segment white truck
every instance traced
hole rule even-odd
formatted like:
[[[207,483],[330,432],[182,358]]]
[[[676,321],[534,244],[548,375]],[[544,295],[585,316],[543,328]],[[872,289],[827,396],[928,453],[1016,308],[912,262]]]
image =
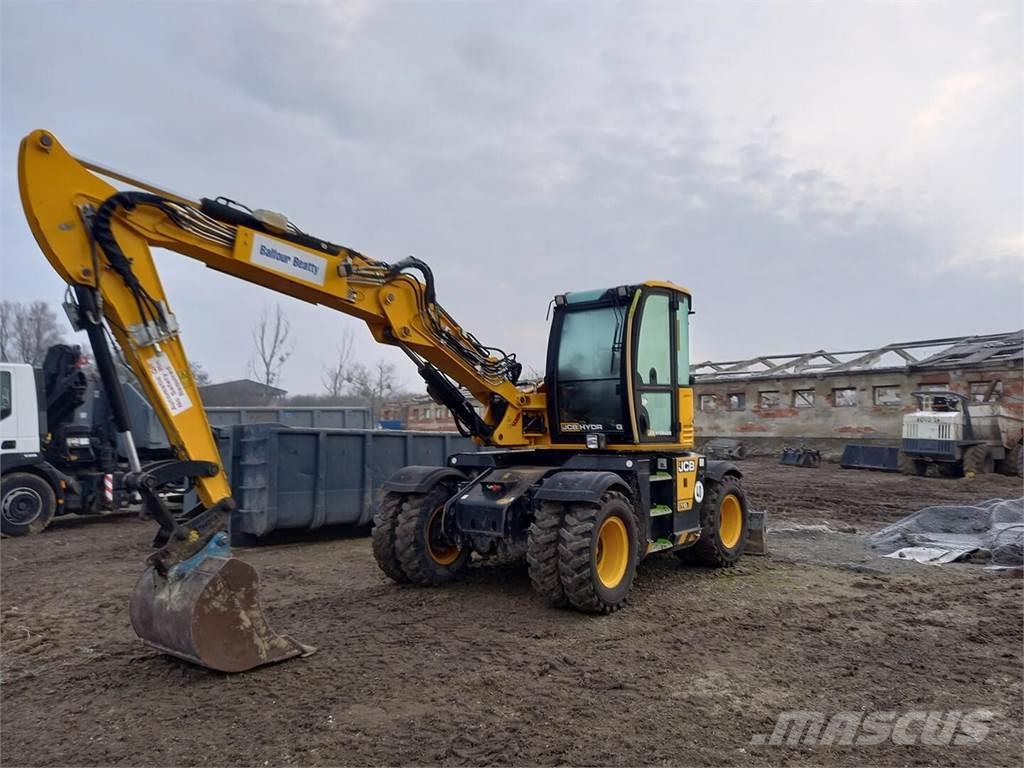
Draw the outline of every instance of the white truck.
[[[20,536],[41,532],[55,516],[72,513],[87,514],[120,509],[131,501],[120,480],[129,467],[110,415],[105,392],[81,369],[84,362],[80,347],[61,344],[50,348],[41,370],[22,363],[0,363],[0,532],[5,536]],[[131,410],[134,438],[140,455],[151,461],[170,457],[170,449],[162,430],[152,428],[152,410],[141,393],[126,384],[127,407]]]
[[[906,474],[925,475],[930,465],[935,465],[942,476],[959,477],[998,471],[1008,475],[1024,476],[1022,449],[1022,435],[1024,420],[997,402],[971,402],[965,395],[951,391],[917,391],[912,394],[918,402],[918,410],[903,417],[899,467]]]
[[[59,501],[63,504],[64,491],[72,479],[48,462],[43,454],[46,417],[45,408],[46,400],[41,378],[32,366],[25,364],[1,363],[0,368],[0,470],[2,474],[0,494],[0,524],[4,535],[22,535],[43,530],[54,516]]]

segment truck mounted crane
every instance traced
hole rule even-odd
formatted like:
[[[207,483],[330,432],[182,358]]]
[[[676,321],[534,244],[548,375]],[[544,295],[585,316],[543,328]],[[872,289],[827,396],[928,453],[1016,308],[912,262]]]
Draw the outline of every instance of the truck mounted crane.
[[[416,257],[387,263],[302,231],[281,213],[250,209],[225,197],[191,200],[98,164],[74,157],[48,131],[36,130],[23,139],[19,151],[19,187],[26,218],[43,253],[69,287],[68,311],[75,327],[86,331],[119,430],[130,447],[131,433],[113,361],[118,348],[156,409],[177,458],[143,467],[135,457],[125,483],[143,499],[143,512],[159,523],[152,554],[129,602],[133,627],[143,641],[169,654],[222,671],[239,671],[312,651],[271,629],[260,609],[255,569],[230,554],[226,529],[234,501],[181,341],[177,320],[165,295],[150,249],[164,248],[201,261],[212,269],[364,320],[376,341],[400,348],[414,363],[432,398],[449,409],[459,430],[487,449],[450,456],[442,467],[411,466],[396,472],[384,485],[374,522],[371,547],[381,570],[395,582],[437,586],[456,577],[475,555],[525,557],[533,586],[549,605],[606,614],[623,606],[640,560],[652,552],[671,551],[684,560],[720,568],[737,562],[747,538],[748,510],[739,470],[730,462],[709,460],[694,450],[693,402],[688,355],[691,292],[670,282],[654,281],[555,295],[544,381],[530,386],[520,382],[521,366],[513,355],[482,343],[439,305],[432,269]],[[160,488],[185,481],[194,483],[201,505],[177,516],[162,503]],[[100,176],[134,188],[119,191]]]

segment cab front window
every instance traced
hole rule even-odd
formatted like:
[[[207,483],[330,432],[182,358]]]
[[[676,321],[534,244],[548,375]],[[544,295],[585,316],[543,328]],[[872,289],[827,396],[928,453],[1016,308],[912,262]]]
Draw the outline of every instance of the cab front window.
[[[557,361],[558,399],[558,417],[562,432],[624,432],[624,420],[620,385],[625,321],[625,309],[617,304],[598,307],[570,311],[565,314],[562,322]]]

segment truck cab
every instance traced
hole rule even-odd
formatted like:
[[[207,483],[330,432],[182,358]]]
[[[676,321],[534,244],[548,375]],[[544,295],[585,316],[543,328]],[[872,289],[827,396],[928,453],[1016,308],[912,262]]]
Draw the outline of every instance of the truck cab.
[[[35,370],[30,364],[0,363],[0,455],[13,457],[22,454],[38,455],[41,449],[40,436],[44,430],[45,410],[39,406],[46,401],[40,395],[42,383]]]

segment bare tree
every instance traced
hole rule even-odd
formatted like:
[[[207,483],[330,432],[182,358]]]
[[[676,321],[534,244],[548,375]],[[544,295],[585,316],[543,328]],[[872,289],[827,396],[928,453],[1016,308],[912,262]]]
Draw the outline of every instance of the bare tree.
[[[395,366],[391,363],[379,359],[372,367],[368,368],[360,364],[353,365],[352,383],[355,392],[367,401],[371,409],[374,419],[379,414],[381,405],[395,394],[397,384]]]
[[[542,371],[541,371],[531,364],[525,364],[523,373],[526,374],[519,380],[522,382],[529,382],[538,383],[544,381],[545,377]]]
[[[0,359],[13,362],[24,362],[36,366],[41,365],[49,347],[63,341],[63,336],[58,324],[56,312],[45,302],[37,301],[26,304],[4,300],[0,304]]]
[[[190,362],[190,371],[194,382],[197,387],[203,387],[213,382],[210,375],[199,362],[194,362]]]
[[[294,344],[290,342],[290,323],[278,304],[273,311],[265,310],[251,332],[255,349],[250,365],[253,374],[259,382],[268,387],[273,387],[279,384],[281,376],[281,369],[292,353]]]
[[[331,365],[324,365],[322,372],[322,381],[326,394],[334,400],[345,394],[345,389],[352,383],[353,369],[352,357],[353,353],[353,334],[351,328],[346,328],[342,333],[336,348],[335,356]]]

